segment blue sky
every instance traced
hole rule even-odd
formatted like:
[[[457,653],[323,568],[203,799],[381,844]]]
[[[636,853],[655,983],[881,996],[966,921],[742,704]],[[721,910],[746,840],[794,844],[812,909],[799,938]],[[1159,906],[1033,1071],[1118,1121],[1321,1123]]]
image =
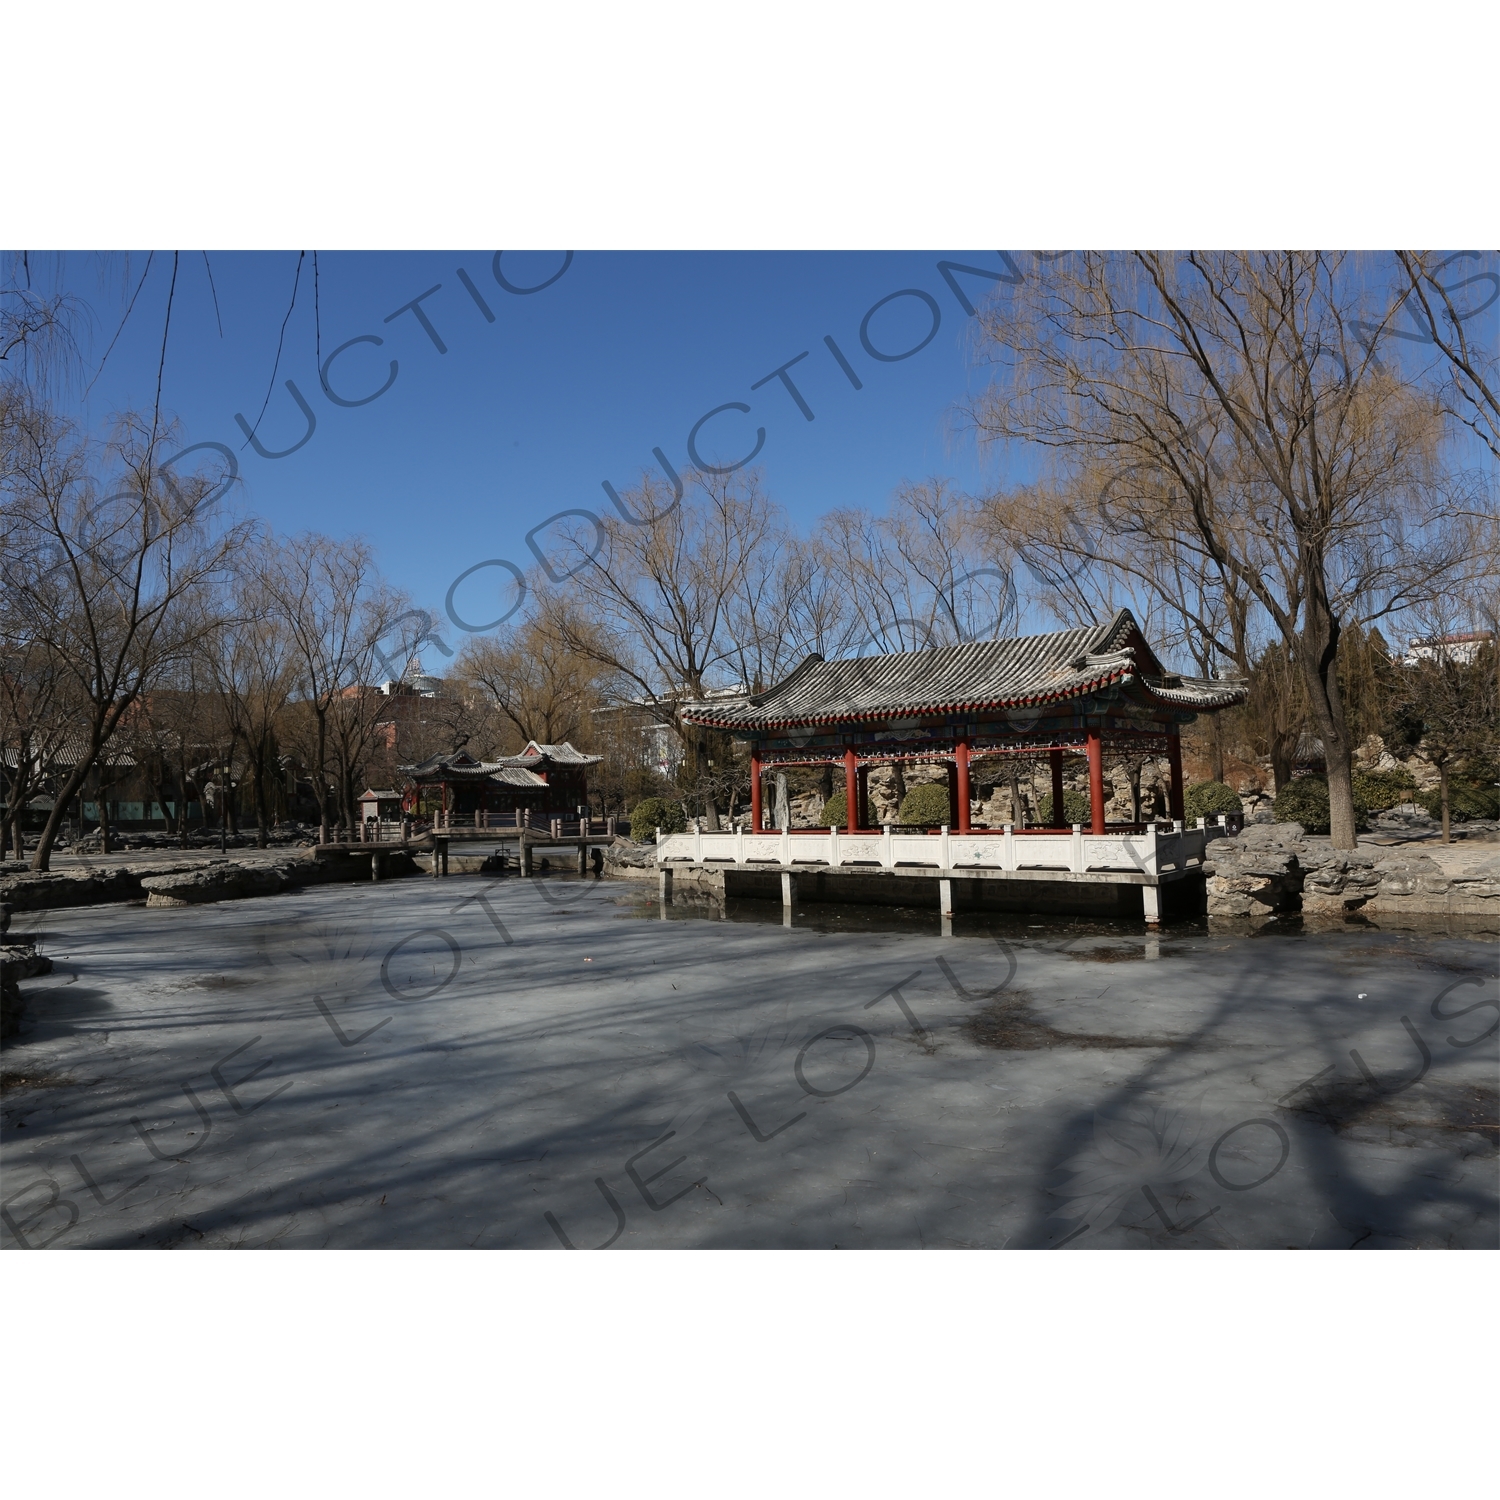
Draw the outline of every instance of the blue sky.
[[[707,411],[733,401],[752,408],[724,412],[703,427],[698,449],[705,460],[731,463],[767,433],[757,463],[769,493],[804,527],[834,505],[881,506],[899,481],[943,474],[972,489],[996,477],[957,415],[965,396],[987,378],[972,358],[969,318],[937,267],[944,258],[1001,272],[1006,264],[997,252],[579,252],[544,290],[518,296],[496,281],[493,251],[441,253],[320,252],[316,293],[323,358],[361,334],[384,342],[354,344],[331,365],[329,384],[348,400],[376,391],[397,361],[396,381],[378,399],[354,408],[332,403],[319,385],[312,256],[304,258],[294,311],[287,320],[298,256],[297,251],[211,254],[218,318],[202,254],[180,253],[163,381],[163,406],[182,421],[186,441],[229,444],[240,460],[243,503],[282,531],[362,532],[377,546],[386,573],[438,613],[453,577],[472,562],[498,556],[529,566],[526,533],[560,510],[608,508],[601,480],[626,489],[660,446],[678,472],[689,463],[688,433]],[[173,255],[158,251],[120,338],[86,400],[86,420],[100,429],[113,410],[153,404]],[[93,375],[146,265],[145,254],[113,258],[103,285],[98,256],[33,257],[36,284],[65,283],[95,309],[86,370]],[[271,453],[291,447],[308,428],[284,382],[292,380],[317,417],[313,437],[287,458],[265,459],[248,447],[234,416],[257,422],[286,320],[280,363],[257,438]],[[507,252],[500,271],[516,287],[543,283],[564,267],[564,253]],[[478,620],[495,596],[493,569],[460,594],[461,613]],[[896,296],[871,316],[866,335],[879,352],[900,354],[937,332],[911,357],[879,361],[861,345],[861,321],[883,299],[914,290],[928,297]],[[810,423],[779,379],[751,387],[806,350],[789,373],[815,418]],[[441,353],[411,310],[386,319],[435,286],[420,305],[447,350]],[[863,385],[857,391],[823,342],[831,335]],[[490,323],[457,274],[462,268],[495,319]],[[995,283],[960,275],[972,301]]]

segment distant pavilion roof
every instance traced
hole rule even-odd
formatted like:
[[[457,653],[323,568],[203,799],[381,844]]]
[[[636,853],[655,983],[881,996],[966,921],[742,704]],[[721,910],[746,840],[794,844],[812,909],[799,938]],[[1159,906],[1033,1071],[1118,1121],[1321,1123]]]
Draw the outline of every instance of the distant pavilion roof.
[[[399,770],[413,782],[470,781],[489,780],[521,788],[544,788],[547,784],[544,779],[516,762],[516,757],[487,763],[479,761],[464,751],[434,756],[420,764],[399,766]]]
[[[685,703],[680,710],[684,721],[741,733],[799,725],[1005,709],[1065,702],[1111,686],[1131,684],[1134,698],[1167,711],[1211,712],[1245,700],[1244,683],[1182,676],[1165,670],[1128,609],[1122,609],[1106,624],[1034,636],[967,643],[949,647],[834,661],[811,654],[786,680],[761,693]]]
[[[545,759],[557,764],[589,765],[601,761],[602,757],[583,753],[574,748],[570,742],[559,744],[543,744],[532,739],[517,756],[499,758],[498,765],[530,767]]]

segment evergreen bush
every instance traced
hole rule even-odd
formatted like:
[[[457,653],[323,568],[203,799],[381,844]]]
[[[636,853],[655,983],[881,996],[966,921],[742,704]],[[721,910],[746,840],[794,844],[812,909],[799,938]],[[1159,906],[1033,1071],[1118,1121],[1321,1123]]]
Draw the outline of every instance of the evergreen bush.
[[[1091,825],[1090,801],[1086,793],[1064,789],[1064,822],[1069,826],[1076,823],[1086,827]],[[1038,804],[1038,826],[1050,826],[1052,818],[1052,798],[1049,792],[1041,797]]]
[[[1404,767],[1389,771],[1375,771],[1357,770],[1353,772],[1353,784],[1356,801],[1371,811],[1385,811],[1403,802],[1414,800],[1412,795],[1416,790],[1416,781]]]
[[[1211,820],[1222,814],[1243,813],[1243,805],[1239,796],[1223,782],[1209,781],[1189,785],[1184,795],[1184,817],[1186,826],[1193,826],[1200,817]]]
[[[1329,794],[1326,778],[1304,776],[1295,778],[1277,794],[1273,806],[1276,822],[1299,822],[1309,834],[1327,834],[1330,830]],[[1361,798],[1357,781],[1354,788],[1354,808],[1357,830],[1364,831],[1368,826],[1368,808]]]
[[[1500,801],[1495,788],[1464,781],[1449,779],[1449,802],[1450,818],[1455,821],[1500,818]],[[1423,794],[1416,800],[1434,820],[1440,820],[1442,812],[1441,790],[1440,785]]]
[[[825,802],[819,818],[819,827],[826,829],[833,826],[843,827],[847,820],[847,804],[845,791],[838,791]]]
[[[927,783],[911,787],[900,806],[898,817],[900,824],[927,828],[950,825],[952,816],[948,790],[945,784]]]
[[[631,814],[631,834],[633,839],[639,842],[651,842],[658,827],[665,833],[678,833],[686,831],[686,820],[681,807],[677,802],[661,797],[648,797],[637,803]]]

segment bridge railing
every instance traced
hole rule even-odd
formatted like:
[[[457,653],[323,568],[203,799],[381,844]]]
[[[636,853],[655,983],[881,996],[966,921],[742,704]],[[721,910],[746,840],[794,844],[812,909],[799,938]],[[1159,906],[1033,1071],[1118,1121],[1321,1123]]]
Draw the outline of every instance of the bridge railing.
[[[953,870],[1061,870],[1076,873],[1115,871],[1157,876],[1181,873],[1201,865],[1210,829],[1184,829],[1179,822],[1166,832],[1153,825],[1138,833],[1091,834],[1075,824],[1070,831],[1024,832],[1011,828],[980,834],[958,834],[945,827],[934,833],[897,833],[888,827],[878,832],[800,831],[706,833],[700,830],[657,836],[657,864],[679,862],[787,868],[814,865],[829,868],[863,867],[895,872],[906,866]]]
[[[526,830],[537,836],[566,839],[591,838],[612,838],[616,835],[617,821],[616,816],[572,818],[544,817],[525,809],[516,811],[480,811],[462,814],[438,811],[427,820],[407,820],[424,831],[443,833],[478,831],[515,832]]]

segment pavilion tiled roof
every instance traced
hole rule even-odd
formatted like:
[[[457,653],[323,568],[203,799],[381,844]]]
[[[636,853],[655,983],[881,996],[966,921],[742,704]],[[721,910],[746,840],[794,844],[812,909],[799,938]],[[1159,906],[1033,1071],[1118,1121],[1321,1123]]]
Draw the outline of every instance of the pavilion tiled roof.
[[[487,762],[479,761],[465,752],[436,755],[421,764],[399,766],[399,770],[412,781],[466,781],[489,780],[518,788],[533,789],[547,787],[545,779],[528,769],[518,756]]]
[[[541,744],[533,740],[517,756],[503,757],[495,764],[515,766],[532,766],[544,759],[560,764],[588,765],[598,763],[602,757],[579,752],[569,741],[559,744]]]
[[[689,722],[729,730],[767,730],[786,726],[1059,704],[1117,684],[1133,683],[1144,700],[1168,709],[1211,711],[1240,702],[1246,697],[1244,684],[1168,674],[1152,651],[1129,610],[1121,610],[1106,624],[1034,636],[977,642],[883,656],[830,661],[812,654],[786,680],[764,692],[727,700],[689,702],[681,707],[682,717]]]

